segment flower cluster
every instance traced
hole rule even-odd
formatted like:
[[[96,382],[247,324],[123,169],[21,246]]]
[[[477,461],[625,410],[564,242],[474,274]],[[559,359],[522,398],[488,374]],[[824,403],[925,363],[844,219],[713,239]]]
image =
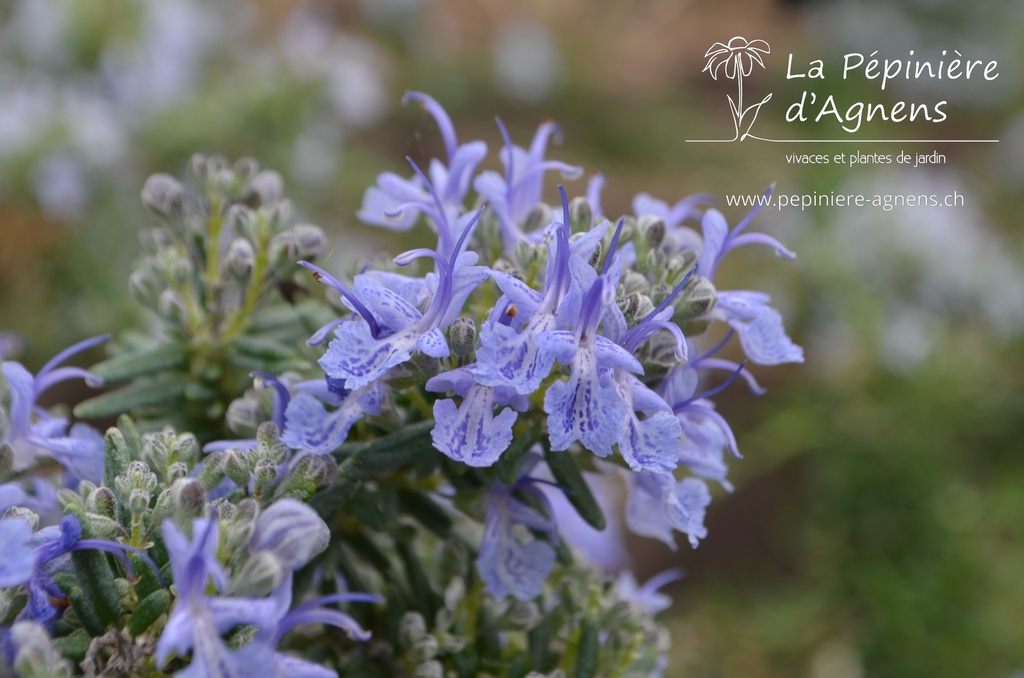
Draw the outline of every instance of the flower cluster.
[[[630,214],[609,221],[601,205],[602,176],[590,177],[585,195],[571,199],[562,187],[554,207],[543,202],[546,173],[579,179],[582,169],[545,157],[559,128],[544,122],[527,148],[514,145],[500,121],[502,171],[477,171],[488,152],[483,140],[460,144],[448,113],[427,94],[408,94],[437,122],[447,155],[405,175],[385,172],[367,192],[359,215],[369,224],[401,231],[426,223],[437,241],[346,276],[315,262],[326,242],[316,226],[290,225],[280,177],[249,162],[196,157],[188,185],[162,174],[147,181],[142,199],[164,222],[144,237],[146,252],[131,279],[132,292],[156,315],[153,336],[112,341],[112,357],[88,370],[59,365],[107,337],[77,343],[32,374],[18,362],[1,363],[8,394],[0,416],[0,665],[22,675],[175,673],[184,676],[399,674],[423,676],[550,675],[662,675],[668,637],[652,618],[669,604],[659,588],[679,575],[670,571],[641,586],[627,572],[615,579],[574,552],[573,519],[605,530],[609,501],[593,489],[624,478],[626,526],[673,546],[680,533],[695,547],[704,538],[710,479],[728,489],[726,456],[740,457],[736,439],[711,398],[738,380],[763,393],[748,366],[802,361],[766,294],[715,288],[724,255],[745,244],[765,244],[787,259],[794,256],[773,238],[746,230],[756,211],[732,228],[703,195],[668,204],[640,194]],[[121,415],[105,435],[38,407],[40,393],[68,378],[123,384],[75,407],[78,418]],[[331,304],[308,295],[309,275],[331,291]],[[722,353],[734,336],[746,358],[738,363]],[[304,635],[304,624],[328,628]]]
[[[421,278],[390,270],[362,270],[348,285],[316,265],[302,262],[351,312],[314,333],[311,345],[334,335],[320,361],[326,385],[319,397],[303,393],[291,399],[284,413],[284,441],[294,447],[325,454],[345,442],[354,423],[367,416],[379,417],[386,395],[419,383],[434,398],[432,445],[453,461],[477,468],[490,468],[507,456],[517,436],[537,425],[544,431],[540,444],[552,454],[584,449],[601,458],[617,457],[630,470],[627,521],[634,531],[674,544],[673,531],[683,532],[694,547],[705,534],[703,516],[711,496],[702,478],[725,482],[724,453],[740,456],[732,431],[709,398],[739,377],[761,393],[747,366],[803,361],[802,352],[786,335],[780,315],[762,292],[716,290],[713,278],[727,252],[747,244],[768,245],[786,259],[795,256],[769,235],[745,232],[757,209],[733,228],[700,195],[671,206],[643,194],[634,201],[634,214],[611,222],[601,214],[601,176],[592,178],[586,196],[570,201],[562,189],[560,207],[542,203],[545,172],[556,171],[566,178],[578,177],[582,170],[544,156],[556,126],[542,123],[528,149],[514,145],[501,122],[503,175],[489,170],[472,176],[487,151],[482,141],[460,144],[445,109],[424,93],[409,93],[405,99],[418,103],[437,121],[448,158],[431,160],[426,173],[413,163],[410,179],[386,172],[366,194],[359,216],[369,224],[403,231],[422,219],[437,233],[437,247],[411,250],[393,259],[396,267],[405,268],[418,258],[431,261],[434,269]],[[518,543],[510,528],[517,525],[558,538],[550,510],[541,514],[512,498],[510,485],[500,484],[489,496],[479,568],[491,594],[533,598],[553,566],[553,552],[545,542]],[[704,334],[717,320],[729,330],[717,344],[699,352],[683,328]],[[735,334],[748,360],[740,364],[715,356]],[[728,378],[710,390],[698,391],[702,374],[724,370]],[[673,474],[682,467],[693,475],[678,481]]]

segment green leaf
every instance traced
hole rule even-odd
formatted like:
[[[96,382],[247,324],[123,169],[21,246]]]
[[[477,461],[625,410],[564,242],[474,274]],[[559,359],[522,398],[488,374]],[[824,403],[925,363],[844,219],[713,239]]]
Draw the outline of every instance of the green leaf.
[[[278,361],[294,358],[295,352],[284,345],[274,340],[260,337],[248,336],[242,336],[234,340],[234,347],[239,353],[266,361]]]
[[[91,419],[107,417],[158,405],[167,405],[181,400],[191,380],[182,375],[167,375],[156,379],[135,382],[117,391],[102,394],[81,403],[74,408],[74,416],[85,419]]]
[[[596,621],[590,618],[584,618],[581,624],[575,664],[575,678],[592,678],[597,674],[600,642],[599,636],[600,628]]]
[[[552,451],[549,446],[545,445],[545,458],[557,483],[561,486],[567,498],[583,519],[597,530],[604,530],[606,525],[605,517],[601,509],[591,492],[589,486],[569,452]]]
[[[115,478],[120,475],[127,475],[128,468],[132,458],[128,444],[121,430],[112,427],[107,431],[104,441],[104,485],[110,488],[115,488]]]
[[[430,432],[434,425],[433,420],[426,420],[403,428],[387,436],[363,444],[339,465],[339,476],[354,479],[371,479],[399,469],[414,462],[423,455],[434,454]]]
[[[450,537],[453,521],[447,510],[433,500],[423,492],[405,489],[398,489],[398,495],[399,505],[404,513],[411,516],[432,532],[444,538]]]
[[[84,629],[80,629],[67,636],[54,638],[52,641],[54,647],[62,656],[76,664],[80,664],[85,658],[92,640],[88,633]]]
[[[127,630],[132,637],[136,637],[149,629],[156,620],[169,609],[170,601],[170,596],[167,590],[158,589],[143,599],[135,610],[127,624]]]
[[[498,460],[496,466],[499,477],[505,484],[512,484],[517,480],[520,463],[533,446],[541,439],[541,427],[537,424],[521,435],[514,437],[512,442]]]
[[[154,348],[123,354],[102,362],[91,368],[92,372],[109,382],[120,382],[158,373],[183,369],[187,365],[188,351],[186,347],[176,344],[163,344]]]

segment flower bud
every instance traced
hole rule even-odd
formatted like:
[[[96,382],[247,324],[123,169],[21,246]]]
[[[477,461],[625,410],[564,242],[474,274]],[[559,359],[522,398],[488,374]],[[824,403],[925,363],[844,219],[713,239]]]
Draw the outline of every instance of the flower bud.
[[[154,174],[147,178],[141,193],[142,201],[146,207],[163,216],[168,217],[180,213],[184,199],[184,188],[178,180],[167,174]]]
[[[257,160],[248,156],[244,156],[235,160],[231,168],[241,181],[248,181],[259,172],[259,164]]]
[[[33,532],[38,528],[40,520],[39,516],[33,511],[27,508],[19,506],[11,506],[2,514],[2,519],[17,519],[24,520],[29,526]]]
[[[266,458],[258,460],[253,470],[254,482],[254,493],[258,496],[262,495],[262,490],[273,483],[277,479],[278,465],[271,459]]]
[[[107,487],[98,487],[89,496],[86,502],[87,511],[94,513],[113,519],[117,519],[117,499],[113,491]]]
[[[579,196],[571,200],[569,204],[569,212],[570,226],[572,231],[586,231],[590,230],[593,219],[593,209],[589,202],[585,197]]]
[[[249,240],[243,237],[236,237],[229,245],[225,258],[225,264],[230,271],[239,278],[247,278],[251,272],[255,263],[255,254],[254,249]]]
[[[169,490],[171,501],[171,511],[174,521],[179,527],[191,525],[194,518],[202,517],[206,502],[206,494],[202,484],[194,479],[186,478],[176,481]]]
[[[655,249],[660,247],[665,238],[666,232],[666,223],[660,218],[652,216],[646,216],[638,219],[638,230],[648,247]]]
[[[475,323],[472,318],[464,316],[459,316],[452,323],[449,328],[448,332],[451,349],[454,355],[460,358],[465,358],[469,356],[475,348],[477,335]]]
[[[299,245],[295,233],[289,230],[276,234],[271,240],[268,247],[270,261],[275,265],[286,263],[293,263],[299,259]]]
[[[288,572],[275,553],[268,551],[254,553],[241,569],[237,576],[233,579],[231,588],[234,595],[246,597],[264,597],[278,586]]]
[[[174,483],[177,479],[186,477],[189,471],[187,463],[181,462],[176,462],[168,466],[165,477],[168,485]]]
[[[160,282],[147,270],[136,270],[131,273],[129,277],[129,293],[135,301],[147,307],[152,308],[157,304],[162,287]]]
[[[303,566],[327,547],[330,537],[329,529],[322,519],[307,504],[291,499],[286,498],[277,501],[264,511],[257,520],[249,545],[251,552],[272,551],[286,570],[295,570]]]
[[[49,633],[41,624],[33,621],[19,621],[10,626],[8,638],[9,645],[14,654],[12,663],[15,675],[28,677],[33,676],[72,676],[73,672],[70,664],[53,645]]]
[[[187,314],[183,297],[172,289],[168,288],[163,290],[160,295],[157,302],[157,311],[161,317],[179,324],[183,324]]]
[[[695,276],[686,287],[681,300],[676,303],[676,315],[680,322],[702,317],[711,311],[717,302],[717,291],[711,281],[703,277]]]
[[[240,487],[247,487],[250,477],[250,469],[244,452],[238,448],[230,448],[224,451],[224,457],[223,468],[225,473],[234,483]]]
[[[543,244],[530,242],[524,239],[516,243],[515,252],[515,259],[523,269],[529,270],[538,265],[546,256],[546,248]]]
[[[530,210],[525,219],[523,225],[523,232],[529,232],[539,230],[544,228],[551,224],[553,220],[553,212],[550,206],[543,203],[538,203]]]
[[[242,199],[248,202],[254,202],[258,206],[267,206],[280,201],[284,193],[284,183],[280,174],[273,170],[264,170],[253,176],[242,193]]]
[[[254,238],[255,234],[257,220],[257,216],[255,211],[244,205],[240,204],[234,204],[229,208],[227,213],[226,222],[231,225],[234,233],[242,237]]]
[[[297,244],[299,257],[306,260],[315,259],[322,255],[326,247],[326,239],[322,229],[317,226],[310,224],[298,224],[291,229],[294,234],[295,240]]]
[[[212,490],[215,487],[222,481],[226,474],[224,464],[226,460],[223,452],[213,452],[207,456],[203,462],[197,477],[202,486],[208,490]]]
[[[419,612],[409,611],[403,615],[400,622],[399,633],[400,642],[408,647],[412,647],[426,636],[427,630],[425,619]]]
[[[128,503],[131,514],[135,516],[140,516],[144,514],[148,507],[151,497],[150,493],[140,489],[136,489],[131,492]]]
[[[234,400],[229,404],[225,417],[228,426],[232,432],[241,436],[252,436],[261,422],[266,418],[261,405],[252,397],[242,397]]]

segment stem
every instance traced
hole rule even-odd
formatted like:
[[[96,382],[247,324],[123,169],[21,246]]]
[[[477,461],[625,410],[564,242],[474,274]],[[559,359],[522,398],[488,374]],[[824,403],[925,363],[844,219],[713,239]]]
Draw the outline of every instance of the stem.
[[[215,197],[211,204],[211,215],[208,221],[208,235],[205,243],[206,287],[209,292],[216,282],[219,275],[219,234],[223,225],[222,203],[219,197]]]
[[[248,284],[244,293],[244,299],[242,307],[235,312],[227,329],[222,336],[223,341],[229,341],[242,331],[246,325],[248,320],[254,312],[263,295],[264,277],[268,262],[268,249],[269,241],[264,212],[258,211],[258,221],[255,231],[257,239],[255,246],[255,259]]]

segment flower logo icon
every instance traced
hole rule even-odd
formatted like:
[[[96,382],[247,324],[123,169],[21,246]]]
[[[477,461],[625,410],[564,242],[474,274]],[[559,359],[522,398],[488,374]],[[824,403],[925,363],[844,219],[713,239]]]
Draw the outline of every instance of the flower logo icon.
[[[771,99],[771,92],[759,102],[745,108],[743,104],[743,78],[751,75],[755,63],[762,68],[766,68],[762,56],[770,53],[770,46],[766,41],[758,39],[748,40],[741,36],[735,36],[726,43],[716,42],[705,53],[706,64],[702,72],[709,72],[716,81],[720,72],[728,79],[737,81],[738,95],[736,100],[728,96],[736,134],[729,141],[743,140],[750,136],[750,130],[762,106]]]

